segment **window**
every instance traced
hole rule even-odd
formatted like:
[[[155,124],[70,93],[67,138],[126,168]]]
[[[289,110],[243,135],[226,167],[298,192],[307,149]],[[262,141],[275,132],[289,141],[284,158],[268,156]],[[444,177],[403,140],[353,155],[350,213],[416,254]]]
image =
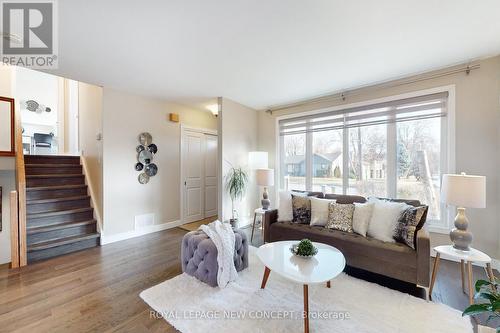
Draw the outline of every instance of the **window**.
[[[431,225],[446,227],[446,217],[439,199],[441,174],[447,171],[447,114],[448,92],[436,93],[338,110],[307,114],[299,117],[279,120],[281,174],[281,187],[290,189],[320,191],[330,193],[411,199],[417,199],[429,206],[428,220]]]

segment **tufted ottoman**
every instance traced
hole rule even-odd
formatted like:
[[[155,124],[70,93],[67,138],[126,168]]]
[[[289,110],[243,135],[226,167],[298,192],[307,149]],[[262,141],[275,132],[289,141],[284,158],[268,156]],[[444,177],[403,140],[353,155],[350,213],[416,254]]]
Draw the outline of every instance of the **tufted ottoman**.
[[[217,274],[218,270],[217,253],[217,248],[210,238],[201,230],[188,232],[183,238],[181,248],[182,271],[208,284],[213,287],[217,287]],[[236,270],[241,271],[248,267],[248,243],[246,235],[241,230],[234,230],[235,236],[235,246],[234,261]]]

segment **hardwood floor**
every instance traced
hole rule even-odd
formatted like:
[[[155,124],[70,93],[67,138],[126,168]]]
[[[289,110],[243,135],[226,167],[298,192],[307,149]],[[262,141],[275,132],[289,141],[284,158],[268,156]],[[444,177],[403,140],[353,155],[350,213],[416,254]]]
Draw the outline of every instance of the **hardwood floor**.
[[[150,318],[150,307],[138,297],[141,291],[181,273],[179,260],[181,238],[187,231],[177,228],[164,231],[75,253],[41,262],[19,269],[9,270],[4,266],[0,266],[0,332],[135,332],[177,332],[162,319]],[[443,260],[435,287],[434,298],[439,301],[461,310],[467,305],[467,296],[461,292],[460,271],[458,264]],[[348,273],[368,280],[372,279],[396,289],[422,296],[420,291],[390,279],[384,279],[367,273],[353,270]],[[255,232],[253,244],[257,246],[263,243],[260,232]],[[483,277],[484,273],[480,268],[474,267],[474,278]],[[245,232],[250,236],[251,228],[245,228]]]

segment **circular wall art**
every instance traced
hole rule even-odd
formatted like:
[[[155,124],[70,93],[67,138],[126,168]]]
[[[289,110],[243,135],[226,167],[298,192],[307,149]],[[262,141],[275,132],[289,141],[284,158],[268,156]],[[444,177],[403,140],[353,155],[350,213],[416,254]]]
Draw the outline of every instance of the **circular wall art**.
[[[136,147],[137,157],[138,162],[135,165],[135,170],[142,173],[138,176],[138,180],[140,184],[146,184],[149,182],[150,178],[156,175],[158,171],[157,165],[153,163],[154,155],[159,151],[156,145],[152,143],[152,137],[150,133],[145,132],[140,134],[138,138],[140,145]]]

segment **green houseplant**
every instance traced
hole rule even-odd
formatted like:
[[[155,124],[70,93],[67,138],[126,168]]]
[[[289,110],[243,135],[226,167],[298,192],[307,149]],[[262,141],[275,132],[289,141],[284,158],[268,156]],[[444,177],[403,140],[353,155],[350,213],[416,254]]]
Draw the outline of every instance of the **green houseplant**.
[[[487,322],[495,318],[500,318],[500,295],[498,292],[498,280],[496,279],[492,282],[485,280],[479,280],[475,283],[475,287],[476,293],[474,297],[477,300],[482,300],[481,303],[472,304],[464,310],[462,316],[469,315],[471,316],[481,314],[489,314]],[[497,327],[495,331],[500,332],[500,327]]]
[[[232,165],[226,176],[226,190],[229,194],[231,199],[232,213],[232,217],[230,220],[231,224],[235,223],[238,220],[235,216],[235,212],[234,205],[235,201],[241,199],[245,193],[248,180],[248,174],[240,167],[234,167]]]

